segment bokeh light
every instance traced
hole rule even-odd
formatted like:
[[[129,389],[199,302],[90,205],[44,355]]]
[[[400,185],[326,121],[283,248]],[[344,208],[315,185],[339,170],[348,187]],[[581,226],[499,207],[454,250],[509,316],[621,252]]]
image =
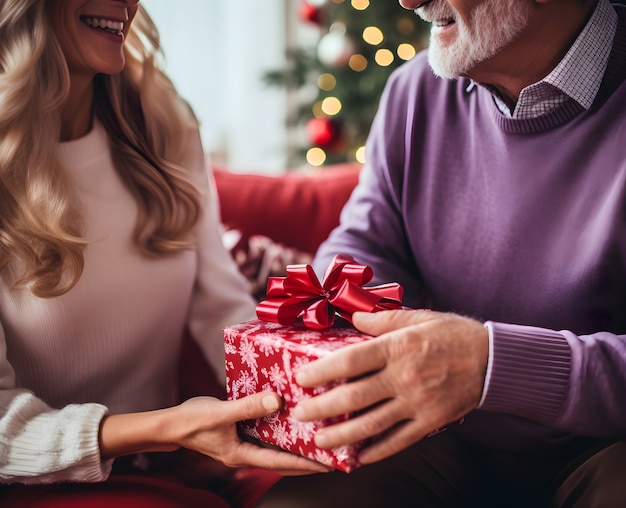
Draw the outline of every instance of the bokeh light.
[[[351,0],[351,4],[354,9],[362,11],[368,8],[370,4],[370,0]]]
[[[322,108],[322,101],[318,101],[313,104],[312,108],[312,112],[313,116],[317,118],[321,118],[326,116]]]
[[[361,163],[365,163],[366,159],[365,160],[365,155],[366,151],[365,146],[362,146],[357,149],[355,154],[355,158],[357,162]]]
[[[377,64],[383,67],[388,66],[392,64],[395,58],[393,53],[388,49],[379,49],[375,55],[375,60]]]
[[[324,150],[318,147],[313,147],[307,151],[306,155],[306,159],[308,163],[314,166],[322,166],[326,160],[327,156]]]
[[[320,89],[325,91],[329,91],[335,88],[337,81],[333,75],[329,73],[323,73],[319,76],[317,84]]]
[[[326,97],[322,102],[321,108],[324,113],[330,116],[335,116],[340,112],[342,108],[342,104],[340,100],[336,97]]]
[[[404,60],[409,60],[415,56],[416,50],[414,46],[407,43],[403,43],[398,46],[397,51],[398,57]]]
[[[373,26],[369,26],[364,29],[363,34],[363,40],[367,43],[371,45],[378,45],[382,43],[384,39],[384,35],[380,28]]]
[[[351,69],[357,72],[360,72],[366,69],[368,64],[368,60],[364,56],[360,54],[355,54],[350,57],[348,64]]]

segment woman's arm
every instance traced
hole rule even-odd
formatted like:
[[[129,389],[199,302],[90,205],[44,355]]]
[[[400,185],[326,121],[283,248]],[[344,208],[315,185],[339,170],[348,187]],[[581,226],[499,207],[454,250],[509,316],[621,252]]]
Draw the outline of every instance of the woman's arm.
[[[59,409],[52,408],[30,391],[16,386],[15,373],[6,355],[6,343],[3,329],[0,324],[0,482],[5,483],[17,482],[27,484],[58,482],[62,481],[91,482],[103,481],[109,475],[112,461],[101,461],[98,442],[98,428],[108,408],[100,404],[71,404]]]
[[[235,401],[223,401],[210,397],[196,397],[176,407],[149,412],[107,416],[103,419],[100,434],[100,449],[103,460],[141,452],[172,451],[182,447],[196,451],[220,461],[230,467],[260,467],[273,470],[283,474],[299,474],[328,471],[326,467],[294,454],[266,448],[240,440],[237,434],[235,421],[258,418],[271,414],[280,408],[281,401],[277,394],[267,392],[252,395]]]

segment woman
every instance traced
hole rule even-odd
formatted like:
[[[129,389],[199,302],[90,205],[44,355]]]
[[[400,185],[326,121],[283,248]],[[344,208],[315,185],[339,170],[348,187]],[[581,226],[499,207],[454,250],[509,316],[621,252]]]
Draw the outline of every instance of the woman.
[[[258,466],[289,474],[323,470],[305,459],[242,442],[236,435],[235,421],[267,415],[279,408],[278,396],[269,392],[231,403],[208,397],[191,399],[177,406],[177,357],[184,329],[188,329],[219,376],[223,377],[222,326],[253,317],[253,302],[234,264],[220,242],[215,192],[207,178],[196,120],[155,62],[159,49],[157,31],[137,0],[4,0],[0,5],[0,481],[4,484],[91,483],[82,493],[116,490],[115,482],[97,486],[119,470],[114,459],[142,453],[190,449],[230,466]],[[34,492],[36,487],[4,487],[4,504]],[[160,470],[168,471],[168,460],[157,454],[140,463],[147,471],[155,470],[154,457],[159,457]],[[152,491],[145,478],[128,489]],[[208,500],[195,491],[190,498],[207,505]],[[72,487],[47,487],[46,496]],[[177,490],[176,500],[186,497]]]

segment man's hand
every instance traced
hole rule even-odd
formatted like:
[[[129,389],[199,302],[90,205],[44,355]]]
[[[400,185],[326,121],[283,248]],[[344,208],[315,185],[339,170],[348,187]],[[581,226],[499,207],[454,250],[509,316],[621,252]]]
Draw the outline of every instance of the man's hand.
[[[482,393],[488,358],[488,330],[479,322],[459,315],[421,310],[393,310],[371,314],[358,312],[353,315],[353,322],[357,329],[377,337],[369,341],[344,348],[300,368],[295,379],[301,386],[312,387],[347,378],[352,380],[316,397],[302,401],[293,414],[302,421],[320,420],[357,411],[363,412],[347,421],[320,429],[315,436],[316,445],[323,448],[331,448],[355,442],[388,431],[385,435],[360,453],[359,461],[364,464],[380,460],[396,453],[449,423],[458,419],[477,407]]]

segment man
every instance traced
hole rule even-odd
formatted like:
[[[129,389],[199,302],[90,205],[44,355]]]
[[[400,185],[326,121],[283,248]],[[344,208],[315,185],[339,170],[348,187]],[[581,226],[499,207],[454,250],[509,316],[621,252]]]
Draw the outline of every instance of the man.
[[[363,467],[348,475],[338,473],[280,481],[261,506],[463,506],[626,506],[626,403],[626,109],[626,8],[601,0],[401,0],[402,5],[433,24],[428,56],[419,55],[391,76],[370,134],[366,163],[358,186],[342,214],[342,222],[316,254],[315,267],[321,273],[336,253],[344,253],[373,268],[376,283],[398,281],[405,288],[405,304],[419,309],[353,315],[355,327],[378,338],[340,351],[300,369],[296,381],[307,387],[347,378],[355,380],[299,404],[295,414],[305,422],[360,411],[352,420],[319,430],[315,442],[322,447],[333,447],[381,434],[380,438],[360,453]],[[429,433],[463,417],[464,421],[428,438]]]

